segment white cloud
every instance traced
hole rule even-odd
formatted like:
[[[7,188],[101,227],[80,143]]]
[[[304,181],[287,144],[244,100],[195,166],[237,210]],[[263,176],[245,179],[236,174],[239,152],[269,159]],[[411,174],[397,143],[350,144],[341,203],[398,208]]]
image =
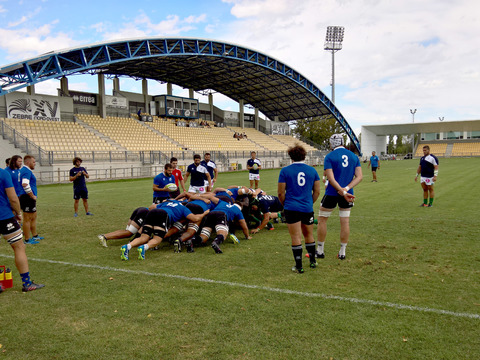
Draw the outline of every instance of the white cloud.
[[[68,34],[62,32],[52,33],[52,26],[57,22],[53,22],[33,29],[25,28],[13,30],[14,29],[4,29],[0,28],[0,48],[7,52],[7,58],[10,60],[21,60],[54,50],[56,50],[71,47],[77,44],[77,41],[73,40]]]
[[[480,86],[480,73],[478,69],[480,50],[472,41],[480,34],[480,23],[478,19],[478,7],[475,2],[464,0],[454,2],[429,0],[420,2],[412,0],[397,2],[390,1],[316,0],[295,1],[291,0],[222,0],[232,5],[231,14],[237,18],[223,37],[268,54],[293,67],[320,87],[330,98],[331,54],[323,49],[327,25],[345,26],[345,37],[342,50],[335,54],[336,88],[336,104],[350,123],[407,122],[411,120],[408,108],[418,108],[416,121],[432,121],[446,113],[463,119],[469,116],[479,117],[480,105],[475,98]]]

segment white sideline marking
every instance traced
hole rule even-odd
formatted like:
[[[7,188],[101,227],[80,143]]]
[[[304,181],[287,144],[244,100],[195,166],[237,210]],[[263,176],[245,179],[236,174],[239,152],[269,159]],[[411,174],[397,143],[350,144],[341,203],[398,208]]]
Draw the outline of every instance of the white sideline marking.
[[[330,299],[353,303],[380,306],[398,309],[432,313],[457,317],[461,317],[475,319],[480,319],[480,314],[466,313],[462,313],[439,309],[434,308],[422,307],[364,299],[353,298],[317,293],[299,292],[299,291],[255,285],[208,279],[169,274],[155,273],[145,271],[133,270],[104,266],[84,264],[73,263],[62,261],[43,259],[29,258],[29,261],[44,262],[54,264],[59,264],[77,267],[106,270],[131,274],[136,274],[177,279],[222,285],[241,288],[255,289],[285,294],[326,299]],[[9,258],[14,258],[13,256],[0,254],[0,257]]]

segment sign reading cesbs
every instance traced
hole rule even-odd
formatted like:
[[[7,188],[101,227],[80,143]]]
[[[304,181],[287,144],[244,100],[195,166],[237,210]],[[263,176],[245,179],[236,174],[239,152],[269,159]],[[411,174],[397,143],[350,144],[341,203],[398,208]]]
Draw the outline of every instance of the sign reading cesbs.
[[[14,119],[23,119],[47,121],[60,121],[60,106],[59,101],[57,101],[52,98],[47,98],[39,95],[17,94],[6,94],[7,113],[7,117]]]

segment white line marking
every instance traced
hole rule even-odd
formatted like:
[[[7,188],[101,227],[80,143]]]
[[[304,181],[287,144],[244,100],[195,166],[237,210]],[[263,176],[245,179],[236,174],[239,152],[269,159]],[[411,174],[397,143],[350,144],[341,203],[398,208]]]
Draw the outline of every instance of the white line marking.
[[[271,292],[308,297],[337,300],[347,302],[387,307],[397,309],[424,312],[468,318],[480,320],[480,314],[466,313],[462,313],[434,308],[422,307],[364,299],[353,298],[317,293],[299,292],[299,291],[277,288],[224,281],[170,274],[155,273],[151,272],[110,267],[106,266],[73,263],[62,261],[43,259],[29,258],[29,261],[43,262],[53,264],[59,264],[69,266],[121,272],[131,274],[143,275],[160,277],[215,284],[241,288],[256,289]],[[0,257],[9,258],[14,258],[13,256],[0,254]]]

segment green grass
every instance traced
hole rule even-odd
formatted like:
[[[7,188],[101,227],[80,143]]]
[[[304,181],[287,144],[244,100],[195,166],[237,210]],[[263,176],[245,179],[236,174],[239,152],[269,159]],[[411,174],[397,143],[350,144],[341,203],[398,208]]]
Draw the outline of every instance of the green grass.
[[[194,254],[175,254],[167,243],[158,251],[149,251],[144,262],[137,260],[133,251],[129,262],[121,262],[119,248],[125,241],[111,241],[108,248],[101,248],[95,235],[123,228],[133,209],[151,202],[153,179],[89,183],[90,207],[95,216],[73,218],[72,185],[50,185],[39,188],[38,229],[45,238],[40,244],[27,248],[33,280],[47,284],[43,290],[22,294],[18,272],[14,270],[14,287],[0,294],[0,358],[25,359],[306,359],[480,359],[480,319],[456,316],[461,313],[480,314],[480,251],[478,224],[480,209],[476,197],[479,193],[480,159],[441,159],[434,208],[420,208],[422,190],[414,180],[418,160],[382,162],[377,183],[371,183],[371,174],[364,165],[364,180],[355,190],[357,200],[351,216],[351,241],[347,248],[347,259],[341,262],[335,258],[339,245],[338,211],[329,219],[325,259],[320,261],[320,267],[300,275],[289,272],[293,261],[286,224],[279,224],[270,232],[263,230],[251,240],[242,240],[239,246],[227,241],[222,248],[225,254],[215,255],[210,247],[198,248]],[[275,195],[278,170],[262,171],[261,188]],[[219,185],[248,184],[247,173],[220,174]],[[2,240],[0,247],[0,263],[14,268],[11,248]],[[447,314],[389,307],[387,303],[454,312]],[[376,304],[349,302],[346,298],[380,302]],[[342,298],[318,297],[311,294],[320,294]],[[210,279],[216,282],[197,281],[193,278]]]

